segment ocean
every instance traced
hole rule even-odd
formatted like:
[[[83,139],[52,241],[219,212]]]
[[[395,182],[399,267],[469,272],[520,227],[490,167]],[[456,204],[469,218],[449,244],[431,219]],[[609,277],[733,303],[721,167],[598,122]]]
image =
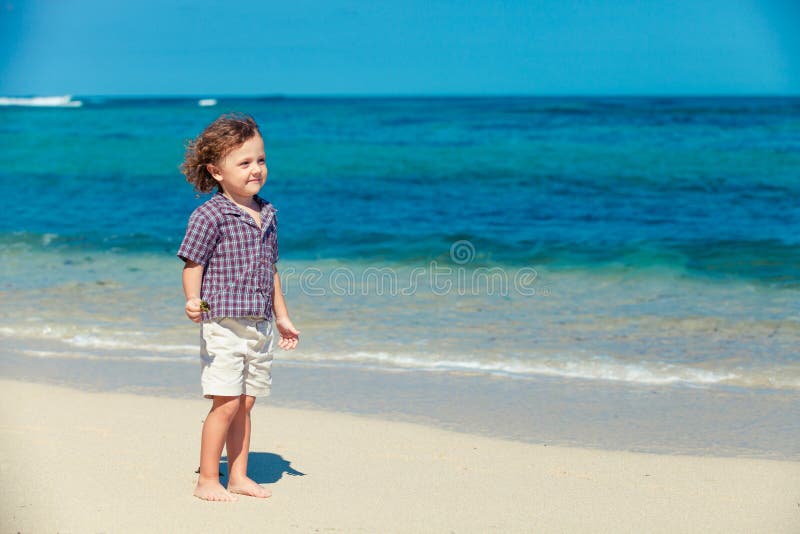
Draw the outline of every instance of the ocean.
[[[37,366],[131,364],[143,369],[139,386],[158,386],[166,368],[184,369],[182,381],[197,387],[197,327],[184,317],[179,262],[175,255],[191,211],[208,197],[197,195],[179,172],[185,142],[223,111],[250,112],[262,126],[270,175],[261,195],[277,206],[282,278],[291,316],[302,333],[298,350],[276,354],[276,365],[312,373],[411,373],[425,381],[458,376],[519,387],[549,379],[586,388],[657,387],[658,391],[783,392],[795,399],[800,391],[800,127],[800,98],[541,97],[409,98],[218,98],[199,107],[197,98],[80,98],[82,105],[70,107],[0,106],[0,182],[4,191],[0,213],[2,374],[33,377]],[[125,383],[98,371],[91,383]]]

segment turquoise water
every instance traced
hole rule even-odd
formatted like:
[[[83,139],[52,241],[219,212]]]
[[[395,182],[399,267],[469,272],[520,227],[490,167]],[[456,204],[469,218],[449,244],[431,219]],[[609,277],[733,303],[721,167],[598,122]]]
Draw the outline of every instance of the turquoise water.
[[[0,108],[0,183],[4,191],[0,215],[1,335],[8,354],[27,359],[124,360],[197,363],[197,329],[183,317],[179,262],[174,256],[190,212],[201,202],[177,170],[185,141],[223,110],[251,112],[262,125],[270,173],[263,195],[279,209],[282,272],[292,317],[303,332],[301,349],[278,357],[289,364],[446,372],[521,378],[545,375],[642,384],[733,385],[746,388],[799,389],[800,295],[800,98],[594,98],[220,99],[216,107],[200,108],[194,99],[83,99],[84,107],[71,109]]]

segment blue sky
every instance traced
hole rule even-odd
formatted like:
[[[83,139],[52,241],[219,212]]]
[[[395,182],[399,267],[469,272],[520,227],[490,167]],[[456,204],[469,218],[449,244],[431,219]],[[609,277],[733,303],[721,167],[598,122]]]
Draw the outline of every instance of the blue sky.
[[[0,95],[61,94],[90,95],[264,95],[521,94],[546,95],[641,94],[800,94],[800,0],[638,0],[421,1],[417,0],[342,2],[320,0],[272,1],[240,3],[213,0],[112,2],[107,0],[0,1]]]

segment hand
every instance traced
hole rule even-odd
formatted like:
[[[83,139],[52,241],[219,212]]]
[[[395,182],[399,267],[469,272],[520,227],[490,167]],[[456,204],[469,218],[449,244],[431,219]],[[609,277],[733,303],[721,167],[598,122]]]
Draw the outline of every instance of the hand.
[[[187,300],[185,307],[185,312],[188,318],[194,322],[198,323],[202,322],[202,311],[201,306],[202,300],[199,298],[191,298]]]
[[[289,318],[285,317],[280,319],[276,318],[276,326],[280,336],[278,344],[279,347],[285,350],[292,350],[298,345],[300,331],[296,329]]]

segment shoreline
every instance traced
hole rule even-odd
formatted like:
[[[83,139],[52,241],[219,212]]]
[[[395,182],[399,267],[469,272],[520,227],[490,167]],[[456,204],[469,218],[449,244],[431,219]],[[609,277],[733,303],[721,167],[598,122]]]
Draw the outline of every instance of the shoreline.
[[[301,531],[313,530],[402,532],[455,530],[459,532],[520,531],[555,532],[637,531],[792,532],[800,521],[799,462],[647,454],[530,444],[351,414],[257,404],[253,411],[250,475],[273,490],[273,497],[264,500],[242,497],[235,503],[207,503],[191,496],[198,456],[200,426],[209,404],[201,400],[144,396],[127,393],[83,392],[68,388],[2,379],[2,475],[5,488],[14,488],[3,501],[3,531],[198,531],[202,529]]]
[[[494,376],[406,371],[396,372],[354,368],[305,366],[274,362],[272,395],[256,404],[271,407],[309,409],[331,413],[346,413],[531,444],[565,446],[601,450],[713,457],[732,457],[800,461],[800,429],[786,422],[800,417],[800,392],[781,390],[750,390],[728,387],[635,386],[613,382],[547,377],[521,380]],[[127,361],[81,361],[61,359],[18,357],[6,353],[0,362],[0,378],[60,386],[86,391],[120,393],[183,399],[200,399],[198,369],[194,364]]]

